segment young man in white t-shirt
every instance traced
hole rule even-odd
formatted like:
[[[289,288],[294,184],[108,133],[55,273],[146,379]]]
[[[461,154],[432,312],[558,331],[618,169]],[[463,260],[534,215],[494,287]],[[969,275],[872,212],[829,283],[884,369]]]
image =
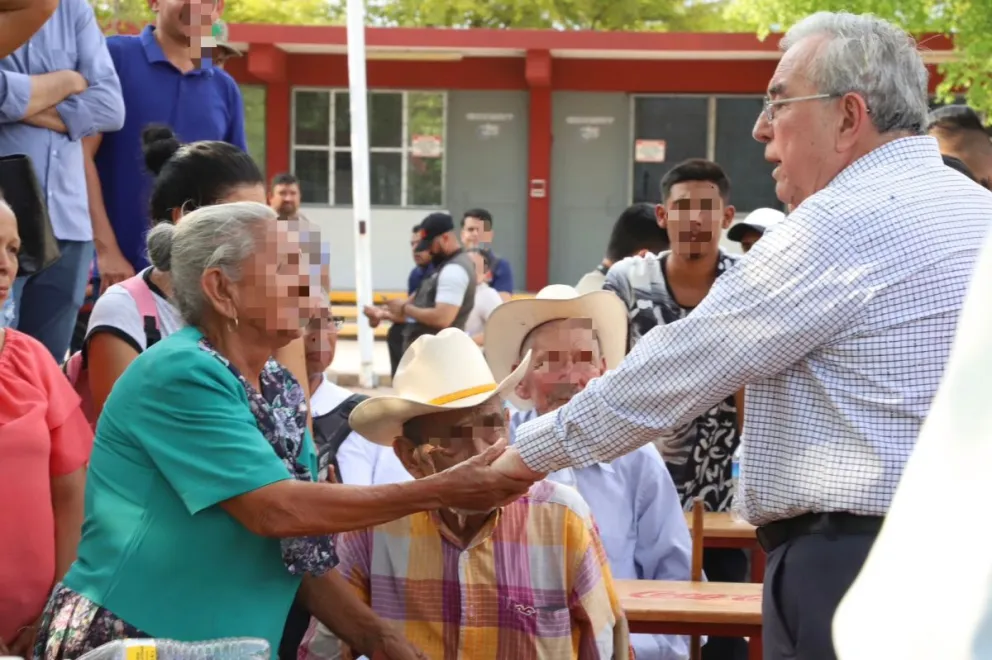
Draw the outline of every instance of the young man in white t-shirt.
[[[475,265],[477,277],[474,304],[465,323],[464,331],[481,347],[484,343],[484,328],[493,310],[504,302],[501,294],[489,285],[492,275],[490,256],[487,252],[479,248],[471,248],[466,250]]]

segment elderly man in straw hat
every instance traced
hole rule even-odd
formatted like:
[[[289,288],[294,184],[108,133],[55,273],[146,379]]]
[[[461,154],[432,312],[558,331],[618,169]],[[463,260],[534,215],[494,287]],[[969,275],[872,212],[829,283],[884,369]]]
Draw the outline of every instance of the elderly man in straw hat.
[[[494,310],[485,328],[485,354],[496,379],[503,379],[518,369],[530,353],[530,367],[507,397],[517,411],[511,417],[510,438],[519,424],[557,409],[586,387],[589,381],[621,363],[625,353],[627,336],[627,314],[623,302],[612,292],[599,290],[582,295],[568,285],[548,285],[533,298],[511,301]],[[589,504],[601,534],[613,576],[623,579],[682,580],[690,579],[691,541],[676,488],[657,448],[650,443],[611,463],[598,463],[582,468],[568,468],[552,474],[548,478],[575,487]],[[687,638],[678,636],[633,635],[631,640],[637,660],[673,660],[688,657]]]
[[[443,509],[415,514],[388,524],[338,536],[336,547],[340,562],[337,568],[379,615],[402,625],[406,637],[432,658],[500,659],[504,658],[603,659],[629,657],[629,638],[602,545],[587,505],[575,490],[544,480],[534,485],[526,496],[500,509],[474,513]],[[461,330],[451,328],[417,338],[401,359],[394,382],[396,395],[375,397],[360,403],[351,414],[351,428],[372,442],[393,447],[405,468],[418,479],[467,461],[508,435],[501,401],[529,371],[529,358],[525,356],[518,368],[497,383],[479,347]],[[328,631],[313,621],[301,648],[301,658],[326,658],[332,654]]]

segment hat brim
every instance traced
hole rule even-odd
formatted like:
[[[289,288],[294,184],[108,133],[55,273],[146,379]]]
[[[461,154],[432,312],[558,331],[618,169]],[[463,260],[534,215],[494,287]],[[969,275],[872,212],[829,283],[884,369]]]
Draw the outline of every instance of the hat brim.
[[[242,57],[243,55],[242,51],[237,48],[226,43],[218,42],[217,47],[225,51],[232,57]]]
[[[484,351],[495,378],[499,379],[513,370],[513,365],[518,362],[520,349],[527,335],[534,329],[550,321],[574,318],[590,318],[597,332],[607,369],[617,368],[625,356],[628,336],[628,318],[626,306],[620,298],[611,291],[599,290],[568,299],[542,299],[534,298],[508,301],[495,308],[486,324],[484,332],[485,342]],[[513,391],[507,393],[506,397],[518,410],[529,410],[533,408],[533,402],[519,398]]]
[[[373,443],[384,446],[391,446],[396,438],[402,435],[402,425],[411,419],[424,415],[451,410],[466,409],[480,405],[497,396],[506,397],[508,392],[512,392],[526,374],[530,363],[530,354],[528,354],[518,368],[500,381],[494,390],[471,396],[441,405],[437,405],[398,396],[383,396],[366,399],[357,405],[350,414],[349,421],[352,430]]]
[[[762,226],[745,222],[741,222],[732,226],[727,233],[727,239],[736,242],[740,242],[745,235],[750,231],[763,235],[766,228]]]

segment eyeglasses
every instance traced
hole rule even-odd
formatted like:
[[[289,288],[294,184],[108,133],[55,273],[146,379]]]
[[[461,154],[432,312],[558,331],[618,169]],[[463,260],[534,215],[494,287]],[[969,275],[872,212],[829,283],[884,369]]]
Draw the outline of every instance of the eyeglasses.
[[[771,123],[774,119],[775,111],[777,107],[799,102],[837,98],[841,96],[840,94],[817,94],[813,95],[787,98],[772,99],[768,97],[764,97],[762,113],[767,121]]]

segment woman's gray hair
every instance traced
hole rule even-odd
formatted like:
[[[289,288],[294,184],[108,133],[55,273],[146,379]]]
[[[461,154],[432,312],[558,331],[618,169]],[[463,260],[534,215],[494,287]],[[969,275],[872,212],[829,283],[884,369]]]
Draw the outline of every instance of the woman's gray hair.
[[[257,243],[261,235],[259,230],[277,219],[276,213],[267,206],[253,202],[239,202],[202,207],[183,217],[179,224],[161,223],[153,228],[147,238],[150,259],[157,269],[171,273],[173,292],[172,298],[185,322],[194,326],[201,325],[208,302],[201,287],[202,274],[208,269],[218,268],[232,281],[239,281],[242,275],[241,268],[244,261],[257,251]]]
[[[854,92],[861,95],[870,111],[871,122],[879,132],[908,131],[921,135],[928,121],[928,72],[918,51],[915,40],[903,30],[888,22],[868,14],[858,15],[845,12],[817,12],[798,22],[786,34],[779,45],[784,52],[806,38],[821,36],[827,39],[809,61],[808,77],[820,93],[838,95]]]

